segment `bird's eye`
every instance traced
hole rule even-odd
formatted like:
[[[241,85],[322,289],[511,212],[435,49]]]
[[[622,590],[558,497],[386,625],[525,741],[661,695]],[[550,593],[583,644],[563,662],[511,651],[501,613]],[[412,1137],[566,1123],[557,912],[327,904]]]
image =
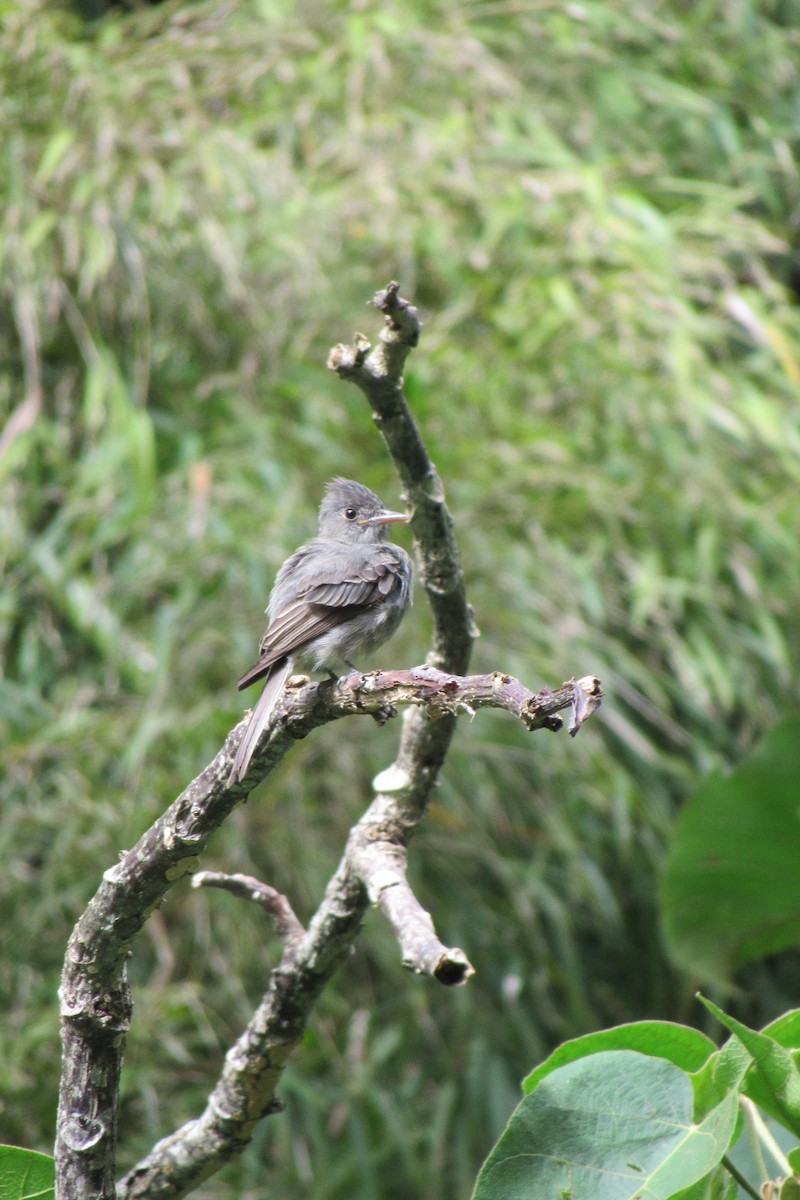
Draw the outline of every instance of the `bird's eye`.
[[[347,520],[352,521],[356,519],[357,513],[357,509],[351,506],[345,509],[344,514]]]

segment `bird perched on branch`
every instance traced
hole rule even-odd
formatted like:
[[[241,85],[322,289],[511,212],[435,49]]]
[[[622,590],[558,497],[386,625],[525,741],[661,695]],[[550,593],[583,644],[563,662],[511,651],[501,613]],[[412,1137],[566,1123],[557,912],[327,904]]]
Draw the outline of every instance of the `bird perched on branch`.
[[[263,678],[265,684],[236,753],[229,783],[243,779],[288,676],[297,665],[306,665],[316,670],[344,664],[354,670],[352,659],[359,654],[372,652],[394,632],[412,600],[412,568],[408,553],[388,540],[388,525],[409,520],[408,514],[389,511],[372,491],[356,481],[337,478],[328,484],[319,511],[318,535],[294,552],[279,570],[268,604],[269,625],[260,643],[260,659],[237,681],[240,690]]]

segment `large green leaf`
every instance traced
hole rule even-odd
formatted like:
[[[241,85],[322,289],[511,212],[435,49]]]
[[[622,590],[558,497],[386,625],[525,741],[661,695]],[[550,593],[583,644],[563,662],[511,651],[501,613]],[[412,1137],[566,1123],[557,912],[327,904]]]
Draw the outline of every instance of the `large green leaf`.
[[[553,1070],[518,1106],[502,1136],[481,1170],[472,1200],[633,1200],[646,1194],[648,1200],[663,1200],[703,1179],[718,1166],[734,1134],[738,1095],[733,1089],[699,1125],[693,1123],[693,1089],[686,1074],[670,1062],[631,1050],[604,1051]]]
[[[753,1030],[729,1015],[708,999],[701,997],[704,1004],[744,1047],[753,1059],[753,1065],[745,1077],[743,1091],[794,1133],[800,1136],[800,1073],[791,1052],[766,1033]]]
[[[14,1146],[0,1145],[0,1200],[54,1200],[54,1160],[50,1156]]]
[[[800,715],[794,715],[775,726],[730,776],[715,775],[708,778],[684,807],[677,821],[667,858],[662,890],[664,928],[670,952],[675,961],[698,976],[717,981],[727,981],[735,967],[745,961],[770,954],[800,941],[800,894],[790,882],[795,879],[800,850],[800,822],[797,815],[800,790]]]
[[[660,1021],[640,1021],[597,1031],[563,1043],[543,1062],[532,1071],[523,1082],[523,1091],[528,1094],[549,1074],[568,1063],[601,1051],[616,1050],[631,1050],[665,1059],[687,1072],[698,1071],[716,1050],[714,1043],[698,1030],[672,1022]]]

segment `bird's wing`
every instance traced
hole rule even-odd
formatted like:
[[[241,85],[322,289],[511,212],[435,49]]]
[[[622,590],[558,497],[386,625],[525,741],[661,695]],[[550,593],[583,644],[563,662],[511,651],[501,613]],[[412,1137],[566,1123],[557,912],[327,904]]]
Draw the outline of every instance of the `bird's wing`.
[[[303,589],[295,600],[275,615],[261,641],[259,659],[237,682],[240,691],[270,672],[273,665],[364,610],[385,600],[399,581],[403,571],[403,564],[399,556],[388,554],[378,561],[362,562],[354,569],[348,570],[346,579],[333,570],[315,576],[314,582]]]
[[[348,572],[345,578],[333,573],[327,577],[319,577],[300,594],[302,599],[311,604],[329,606],[334,608],[357,606],[368,607],[382,601],[393,589],[402,571],[402,561],[395,555],[387,555],[379,560],[360,563],[357,568]]]
[[[259,659],[238,681],[237,686],[240,691],[270,672],[273,665],[286,658],[318,637],[346,621],[352,616],[363,610],[364,605],[344,606],[336,608],[299,601],[290,605],[274,618],[263,637],[260,645],[261,653]]]

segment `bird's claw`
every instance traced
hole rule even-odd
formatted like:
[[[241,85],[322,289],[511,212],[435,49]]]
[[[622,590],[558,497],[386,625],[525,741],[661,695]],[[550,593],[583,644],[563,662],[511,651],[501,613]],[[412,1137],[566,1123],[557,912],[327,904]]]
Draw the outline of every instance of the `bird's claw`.
[[[393,705],[389,704],[371,713],[372,718],[380,725],[384,725],[389,720],[397,716],[397,708]]]

